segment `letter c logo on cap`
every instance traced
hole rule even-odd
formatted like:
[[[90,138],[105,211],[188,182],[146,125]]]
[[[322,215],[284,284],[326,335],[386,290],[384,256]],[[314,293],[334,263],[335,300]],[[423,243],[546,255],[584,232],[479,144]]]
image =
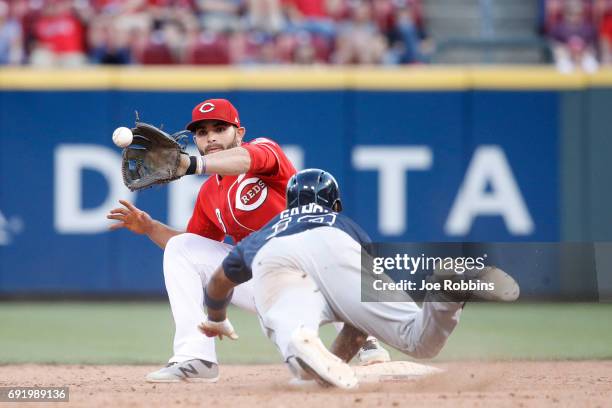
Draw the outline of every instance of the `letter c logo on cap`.
[[[215,108],[214,104],[208,102],[203,104],[200,106],[199,111],[203,113],[207,113],[213,111]]]

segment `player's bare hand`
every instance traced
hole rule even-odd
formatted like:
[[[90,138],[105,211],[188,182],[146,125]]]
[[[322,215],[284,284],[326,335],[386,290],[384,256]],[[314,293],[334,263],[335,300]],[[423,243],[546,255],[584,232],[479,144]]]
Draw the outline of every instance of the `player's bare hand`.
[[[150,232],[154,225],[154,221],[149,214],[139,209],[127,200],[119,200],[119,203],[123,205],[122,207],[112,209],[106,218],[118,221],[110,226],[111,231],[121,228],[126,228],[131,231],[138,234],[146,234]]]
[[[237,340],[239,337],[235,331],[230,321],[226,318],[225,320],[218,322],[212,321],[207,318],[205,321],[198,326],[199,330],[208,337],[214,337],[218,336],[221,341],[225,335],[226,336],[233,340]]]

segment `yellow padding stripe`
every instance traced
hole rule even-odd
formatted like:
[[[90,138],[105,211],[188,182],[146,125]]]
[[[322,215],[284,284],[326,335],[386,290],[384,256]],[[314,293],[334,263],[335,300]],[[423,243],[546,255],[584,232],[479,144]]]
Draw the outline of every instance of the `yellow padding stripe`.
[[[0,89],[32,90],[85,89],[162,90],[182,90],[186,91],[251,89],[256,90],[306,90],[310,89],[331,90],[351,89],[360,90],[455,90],[478,89],[527,90],[550,89],[583,89],[589,87],[612,87],[612,69],[606,69],[592,75],[577,73],[567,75],[561,74],[551,67],[451,67],[435,66],[387,68],[382,67],[360,68],[316,67],[312,68],[274,67],[239,68],[235,67],[143,67],[132,66],[124,68],[103,68],[95,67],[83,69],[48,70],[28,68],[0,68]]]

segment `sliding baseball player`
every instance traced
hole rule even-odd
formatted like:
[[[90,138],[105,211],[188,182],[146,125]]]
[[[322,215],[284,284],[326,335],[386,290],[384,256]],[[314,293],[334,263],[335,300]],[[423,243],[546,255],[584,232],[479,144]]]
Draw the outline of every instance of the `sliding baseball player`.
[[[480,296],[477,291],[433,291],[428,293],[421,309],[406,295],[403,302],[361,302],[362,265],[361,260],[362,247],[370,242],[366,233],[353,221],[339,213],[342,207],[336,181],[329,173],[315,168],[299,172],[290,179],[287,189],[287,208],[258,232],[252,234],[232,249],[211,278],[204,295],[208,314],[207,320],[200,325],[200,330],[208,336],[226,336],[236,340],[237,335],[227,317],[226,308],[233,291],[246,283],[253,284],[256,306],[264,332],[276,345],[289,368],[296,378],[303,380],[313,379],[323,384],[352,389],[358,384],[355,374],[346,362],[350,360],[365,339],[365,333],[370,333],[389,345],[415,358],[431,358],[437,355],[456,326],[466,300]],[[515,280],[498,268],[485,267],[474,274],[434,274],[434,280],[462,282],[466,279],[494,285],[485,298],[502,301],[513,301],[518,297],[519,289]],[[335,321],[345,322],[345,326],[332,348],[333,353],[326,349],[318,335],[320,325]]]

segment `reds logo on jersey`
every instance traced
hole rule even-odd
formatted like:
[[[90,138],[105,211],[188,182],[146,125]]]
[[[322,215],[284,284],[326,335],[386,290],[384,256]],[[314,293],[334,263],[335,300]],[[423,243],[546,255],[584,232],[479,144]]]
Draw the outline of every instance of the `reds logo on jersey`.
[[[186,231],[216,240],[221,241],[225,235],[230,235],[236,243],[263,226],[271,219],[285,209],[285,191],[288,180],[296,171],[281,149],[274,141],[264,138],[259,138],[253,143],[243,143],[242,147],[247,150],[251,158],[251,168],[244,174],[209,177],[200,190],[193,215]]]
[[[238,180],[239,184],[236,191],[235,202],[235,207],[240,210],[245,211],[253,211],[262,205],[266,200],[268,193],[268,187],[263,180],[257,177],[252,177],[244,179],[245,175],[241,175]]]

